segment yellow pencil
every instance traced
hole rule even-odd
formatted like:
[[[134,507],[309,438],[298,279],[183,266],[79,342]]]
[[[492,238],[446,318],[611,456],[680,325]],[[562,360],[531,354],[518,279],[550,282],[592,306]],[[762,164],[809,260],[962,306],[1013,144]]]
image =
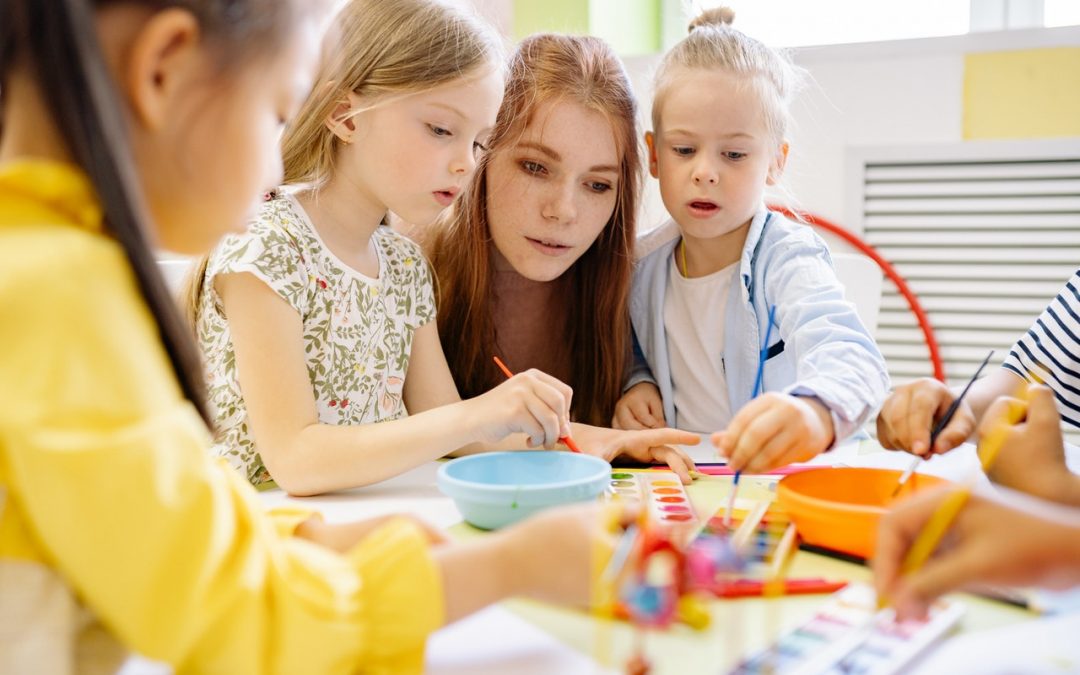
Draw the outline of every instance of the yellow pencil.
[[[971,491],[971,486],[966,484],[949,494],[924,527],[907,553],[901,567],[901,574],[906,576],[918,570],[929,558],[969,498]]]
[[[951,525],[970,497],[976,476],[966,482],[948,495],[928,521],[907,553],[901,567],[901,575],[908,575],[918,570],[930,557]],[[977,452],[984,472],[989,471],[997,457],[1008,435],[1010,428],[1021,420],[1026,415],[1026,406],[1015,406],[1007,411],[1005,417],[977,447]]]

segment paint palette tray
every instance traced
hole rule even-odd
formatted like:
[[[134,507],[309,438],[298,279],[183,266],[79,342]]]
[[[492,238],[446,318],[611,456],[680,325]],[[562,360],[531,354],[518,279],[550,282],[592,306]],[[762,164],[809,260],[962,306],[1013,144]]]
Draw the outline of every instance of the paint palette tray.
[[[688,495],[678,476],[674,472],[654,471],[632,471],[615,469],[612,473],[611,490],[613,498],[645,503],[649,517],[653,522],[667,524],[696,524],[697,518]]]
[[[772,645],[734,668],[731,674],[746,675],[772,673],[778,675],[843,674],[854,675],[889,675],[896,673],[955,626],[963,614],[963,605],[955,601],[939,600],[931,607],[927,621],[897,622],[892,609],[877,610],[874,590],[866,584],[852,584],[833,595],[811,620],[784,634]]]
[[[702,531],[714,534],[731,533],[747,564],[747,568],[739,574],[739,578],[756,579],[765,579],[776,562],[776,555],[791,523],[784,511],[774,508],[770,508],[762,514],[758,508],[753,511],[733,510],[730,527],[725,527],[723,521],[726,508],[721,508],[703,526]],[[753,522],[744,529],[744,522],[748,519]]]

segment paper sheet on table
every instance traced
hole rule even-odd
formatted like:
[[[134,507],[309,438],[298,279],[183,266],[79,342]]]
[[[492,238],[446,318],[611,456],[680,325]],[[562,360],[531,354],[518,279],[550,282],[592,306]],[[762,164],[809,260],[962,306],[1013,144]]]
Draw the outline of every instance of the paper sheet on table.
[[[850,440],[842,443],[832,450],[823,453],[804,463],[795,463],[789,466],[797,467],[802,466],[856,466],[864,444],[880,452],[881,448],[872,440],[861,441],[857,440]],[[679,445],[675,446],[685,451],[696,463],[711,464],[726,464],[726,459],[716,454],[716,449],[708,439],[708,435],[702,435],[702,442],[696,446]]]
[[[511,672],[515,675],[546,674],[550,673],[592,675],[598,673],[615,673],[601,667],[597,662],[501,606],[492,606],[434,633],[428,641],[425,672],[434,675],[501,675]]]
[[[953,481],[963,481],[974,475],[982,474],[974,443],[966,443],[942,455],[934,455],[930,459],[920,461],[916,468],[917,472],[936,476]],[[846,466],[889,469],[904,471],[910,466],[915,456],[905,452],[882,450],[875,440],[862,441],[858,454],[841,462]],[[981,481],[989,480],[982,476]]]
[[[673,447],[683,450],[695,463],[726,463],[726,460],[718,455],[716,449],[709,440],[711,434],[699,434],[701,441],[696,445],[677,445]]]
[[[981,675],[1044,674],[1079,673],[1080,669],[1080,612],[1058,617],[1021,622],[1010,626],[967,634],[951,639],[919,661],[910,672],[915,673],[977,673]]]

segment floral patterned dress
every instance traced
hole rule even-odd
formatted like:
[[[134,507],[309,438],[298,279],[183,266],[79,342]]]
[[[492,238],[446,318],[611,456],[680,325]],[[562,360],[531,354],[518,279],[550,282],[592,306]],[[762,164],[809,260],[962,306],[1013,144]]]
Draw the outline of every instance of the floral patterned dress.
[[[214,450],[257,485],[270,479],[252,437],[246,407],[239,387],[235,356],[229,326],[212,279],[219,274],[249,272],[265,283],[300,315],[303,325],[304,354],[320,423],[336,425],[364,424],[405,417],[403,390],[415,330],[436,317],[431,270],[417,245],[386,227],[379,227],[372,237],[379,259],[379,279],[364,276],[341,261],[323,243],[299,203],[289,194],[276,194],[262,205],[257,217],[245,234],[227,236],[212,253],[205,275],[196,330],[207,370],[210,401],[216,415],[218,431]]]

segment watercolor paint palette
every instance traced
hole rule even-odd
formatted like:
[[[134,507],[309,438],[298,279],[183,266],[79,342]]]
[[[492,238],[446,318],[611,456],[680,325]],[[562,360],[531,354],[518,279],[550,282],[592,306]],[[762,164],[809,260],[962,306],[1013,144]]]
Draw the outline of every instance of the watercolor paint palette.
[[[757,508],[749,510],[737,509],[733,510],[730,526],[723,525],[727,507],[721,507],[701,528],[702,533],[720,534],[727,533],[738,536],[740,550],[746,561],[747,567],[745,571],[740,573],[738,577],[752,579],[764,579],[774,564],[776,554],[791,523],[786,513],[770,504],[763,515],[759,509],[765,510],[766,506],[758,503]],[[747,531],[741,531],[746,518],[757,522]]]
[[[614,498],[645,503],[648,510],[648,515],[654,522],[669,524],[697,523],[697,517],[684,487],[674,472],[613,470],[612,475],[611,488]]]
[[[828,674],[889,675],[897,672],[955,626],[963,614],[963,605],[955,601],[941,600],[932,606],[927,621],[896,622],[892,609],[877,610],[874,590],[865,584],[852,584],[833,595],[811,620],[786,633],[772,645],[751,658],[740,663],[731,673],[741,675],[754,675],[768,673],[787,675]]]

